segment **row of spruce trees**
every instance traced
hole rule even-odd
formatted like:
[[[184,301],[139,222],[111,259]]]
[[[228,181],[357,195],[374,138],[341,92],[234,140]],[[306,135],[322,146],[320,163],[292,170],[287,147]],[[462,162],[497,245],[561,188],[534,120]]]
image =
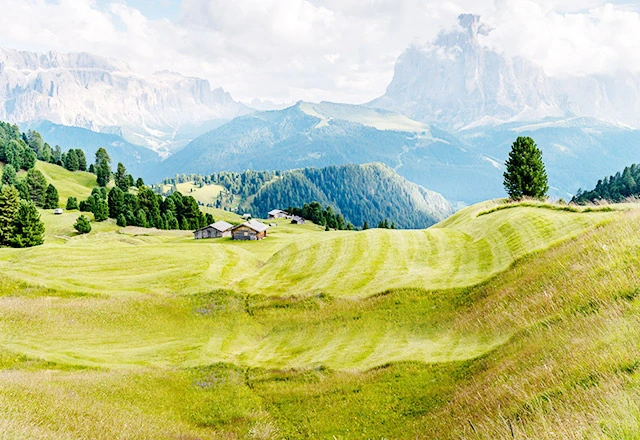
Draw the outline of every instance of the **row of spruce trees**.
[[[79,209],[80,211],[93,213],[95,222],[101,222],[110,218],[115,219],[119,226],[129,226],[150,227],[169,230],[174,229],[190,230],[198,229],[214,222],[213,216],[209,213],[205,214],[200,210],[197,202],[192,196],[183,196],[180,192],[176,192],[165,198],[145,185],[141,178],[135,180],[122,163],[118,163],[114,174],[110,167],[111,160],[105,148],[99,148],[96,153],[93,167],[99,187],[93,189],[91,195],[85,200],[78,202],[74,197],[68,198],[67,209]],[[115,186],[107,192],[106,186],[110,183],[112,176]],[[82,219],[81,224],[86,224]]]
[[[584,191],[580,188],[571,201],[578,204],[593,203],[602,200],[617,203],[622,202],[626,199],[632,197],[640,197],[640,165],[632,164],[631,166],[625,167],[622,173],[619,172],[614,175],[604,178],[598,181],[594,189]]]

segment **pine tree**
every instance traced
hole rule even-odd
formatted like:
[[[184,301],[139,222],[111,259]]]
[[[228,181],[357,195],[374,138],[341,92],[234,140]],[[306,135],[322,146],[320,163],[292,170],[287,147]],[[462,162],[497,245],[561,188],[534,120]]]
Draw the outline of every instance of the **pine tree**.
[[[79,167],[79,163],[78,158],[76,151],[77,150],[72,149],[67,152],[65,159],[65,168],[70,171],[75,172],[73,171],[78,171]]]
[[[70,196],[67,200],[66,210],[74,210],[78,209],[78,202],[76,197]]]
[[[17,175],[16,170],[11,164],[7,164],[3,169],[2,176],[0,183],[0,184],[5,185],[15,185],[17,182]]]
[[[102,199],[97,199],[95,204],[93,214],[94,212],[94,220],[97,222],[101,222],[107,220],[109,217],[109,209],[108,205],[106,201]]]
[[[111,171],[110,166],[111,160],[108,154],[104,148],[99,148],[95,155],[95,171],[97,178],[98,185],[102,187],[106,187],[109,182],[111,178]]]
[[[121,227],[125,227],[127,226],[127,222],[124,214],[122,213],[120,213],[117,217],[117,225]]]
[[[120,161],[117,165],[117,169],[114,176],[114,180],[117,187],[121,189],[124,192],[128,192],[129,188],[129,176],[124,165]]]
[[[81,215],[77,220],[73,226],[80,234],[85,234],[90,232],[92,228],[89,219],[83,215]]]
[[[20,167],[26,170],[30,170],[34,168],[37,158],[37,156],[35,152],[29,148],[25,148],[21,151],[20,158]]]
[[[9,246],[13,240],[14,219],[20,205],[20,198],[18,190],[14,187],[9,185],[4,185],[0,187],[0,246]]]
[[[536,145],[533,139],[529,137],[518,137],[512,146],[506,165],[506,171],[504,174],[504,187],[510,198],[516,200],[526,197],[531,197],[541,199],[545,198],[549,189],[547,176],[542,158],[542,152]]]
[[[111,189],[109,193],[108,198],[109,217],[116,219],[120,216],[119,215],[124,213],[125,204],[124,203],[124,194],[122,190],[117,186]]]
[[[44,209],[53,209],[58,208],[59,202],[59,196],[56,187],[51,184],[49,184],[45,192],[45,200],[43,206]]]
[[[21,200],[20,205],[15,215],[13,226],[13,236],[10,241],[11,246],[16,247],[30,247],[40,245],[44,242],[44,237],[45,227],[43,223],[40,219],[40,215],[34,203],[29,201]]]
[[[30,199],[32,200],[37,207],[43,207],[45,202],[47,183],[45,178],[43,174],[38,170],[34,169],[30,169],[27,173],[25,181],[28,189]]]
[[[85,154],[83,150],[79,148],[75,150],[78,161],[78,170],[81,171],[87,171],[87,160]]]

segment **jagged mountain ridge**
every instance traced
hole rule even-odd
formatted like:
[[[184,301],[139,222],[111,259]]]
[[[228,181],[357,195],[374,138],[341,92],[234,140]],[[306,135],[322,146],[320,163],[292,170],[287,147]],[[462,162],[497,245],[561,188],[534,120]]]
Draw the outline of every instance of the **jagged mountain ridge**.
[[[494,184],[495,164],[492,160],[469,151],[463,143],[454,136],[394,112],[360,106],[322,102],[318,104],[300,102],[284,110],[260,112],[238,118],[197,138],[154,168],[155,181],[182,173],[208,174],[214,171],[285,170],[308,167],[381,162],[396,170],[400,175],[431,190],[441,193],[449,200],[470,202],[495,197],[501,187]]]
[[[423,47],[411,46],[398,58],[393,78],[384,95],[367,105],[398,111],[416,120],[439,125],[448,130],[458,130],[465,127],[519,121],[535,121],[550,117],[565,117],[582,116],[600,119],[610,123],[640,128],[640,75],[628,74],[624,77],[598,76],[555,78],[548,77],[542,68],[525,59],[511,57],[485,46],[482,39],[492,31],[480,21],[480,16],[464,14],[459,17],[459,27],[449,32],[442,32],[432,44]]]
[[[45,120],[58,124],[84,128],[99,132],[118,134],[134,144],[146,146],[158,151],[170,151],[173,147],[183,145],[197,133],[199,126],[209,124],[215,120],[227,121],[238,115],[249,113],[250,109],[235,100],[221,88],[211,89],[209,82],[202,79],[187,77],[171,72],[160,72],[147,77],[133,73],[125,63],[86,53],[61,54],[56,52],[38,53],[0,49],[0,119],[16,123]]]

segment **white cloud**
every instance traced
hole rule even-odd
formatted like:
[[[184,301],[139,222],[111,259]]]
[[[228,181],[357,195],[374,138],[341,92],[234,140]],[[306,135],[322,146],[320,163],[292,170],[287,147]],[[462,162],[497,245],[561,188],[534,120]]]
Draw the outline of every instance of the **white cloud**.
[[[561,13],[553,5],[527,0],[500,0],[493,16],[489,18],[493,23],[495,29],[485,41],[492,46],[504,50],[508,53],[525,57],[543,66],[547,74],[554,76],[575,76],[626,71],[640,72],[640,14],[608,4],[595,6],[588,10],[579,12]]]
[[[213,86],[224,86],[234,97],[249,101],[256,97],[285,103],[300,99],[363,102],[382,94],[392,76],[395,59],[410,43],[424,43],[433,39],[441,29],[453,26],[458,13],[469,12],[482,14],[495,28],[486,43],[513,54],[526,56],[541,64],[549,74],[558,75],[610,72],[623,69],[640,70],[640,14],[628,4],[613,6],[598,0],[342,0],[182,0],[180,16],[173,20],[148,18],[124,0],[3,0],[3,13],[0,17],[0,46],[34,50],[87,51],[124,60],[137,71],[148,72],[167,69],[210,79]]]

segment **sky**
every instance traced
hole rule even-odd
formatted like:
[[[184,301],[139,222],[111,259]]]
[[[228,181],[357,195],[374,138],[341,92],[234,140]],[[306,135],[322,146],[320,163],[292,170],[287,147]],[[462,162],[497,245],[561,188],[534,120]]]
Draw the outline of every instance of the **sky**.
[[[299,100],[363,103],[382,95],[391,79],[396,58],[411,44],[425,45],[432,41],[439,32],[454,27],[459,13],[477,13],[494,29],[483,43],[514,56],[522,56],[542,66],[549,76],[564,76],[640,72],[640,1],[559,0],[156,0],[4,0],[0,22],[0,46],[20,50],[73,52],[84,51],[125,61],[135,71],[144,75],[164,69],[208,79],[213,87],[223,87],[236,99],[249,103],[256,99],[288,104]]]

